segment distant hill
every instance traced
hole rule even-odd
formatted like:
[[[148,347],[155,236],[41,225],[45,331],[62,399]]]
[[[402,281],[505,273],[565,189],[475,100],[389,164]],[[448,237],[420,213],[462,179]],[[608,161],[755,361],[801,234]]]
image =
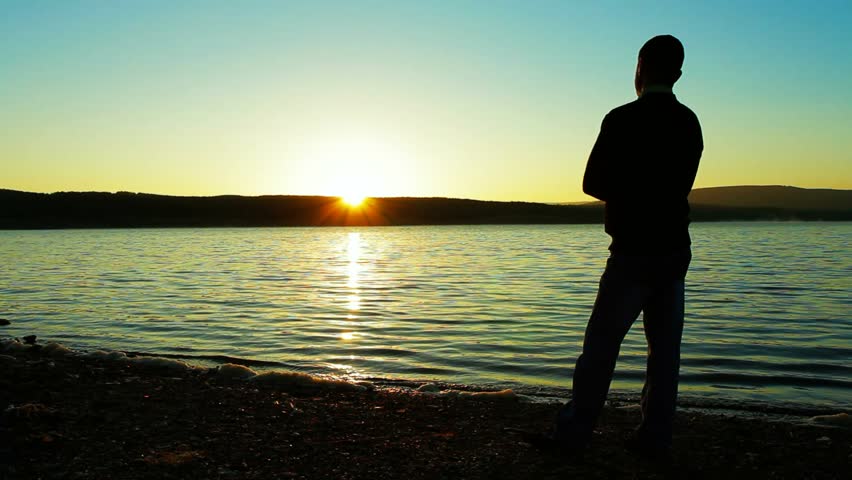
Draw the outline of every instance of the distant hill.
[[[808,189],[789,186],[726,186],[718,187],[694,189],[689,196],[690,204],[695,205],[708,205],[734,207],[765,208],[776,208],[798,210],[825,210],[829,211],[852,210],[852,190],[816,189]]]
[[[62,192],[43,194],[0,189],[0,229],[57,228],[197,227],[303,226],[392,225],[596,223],[603,217],[599,208],[586,206],[571,208],[528,202],[497,202],[444,198],[369,198],[361,208],[350,209],[336,197],[308,196],[241,196],[187,197],[125,192],[112,193],[96,192]]]
[[[0,189],[0,229],[88,228],[188,227],[309,226],[499,224],[543,224],[600,223],[604,220],[602,204],[560,205],[525,202],[500,202],[445,198],[421,198],[405,197],[368,199],[363,207],[351,210],[335,197],[307,196],[247,196],[184,197],[125,192],[61,192],[46,194]],[[696,221],[753,220],[852,220],[852,190],[811,190],[788,187],[719,187],[694,190],[692,219]]]

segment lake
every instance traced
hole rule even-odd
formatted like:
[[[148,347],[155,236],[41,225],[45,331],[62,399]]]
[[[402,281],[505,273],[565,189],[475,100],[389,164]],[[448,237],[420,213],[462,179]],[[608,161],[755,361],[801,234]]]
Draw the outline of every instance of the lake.
[[[0,231],[0,315],[13,323],[0,329],[0,336],[39,335],[42,341],[55,340],[80,349],[112,349],[179,356],[197,364],[240,358],[258,368],[277,368],[389,383],[399,380],[434,381],[516,388],[523,393],[565,394],[607,255],[608,239],[601,225],[491,226]],[[687,309],[682,351],[681,397],[710,403],[755,402],[846,408],[852,407],[852,223],[709,223],[692,225],[693,261],[687,280]],[[613,385],[614,395],[637,395],[644,377],[645,344],[640,317],[624,342]]]

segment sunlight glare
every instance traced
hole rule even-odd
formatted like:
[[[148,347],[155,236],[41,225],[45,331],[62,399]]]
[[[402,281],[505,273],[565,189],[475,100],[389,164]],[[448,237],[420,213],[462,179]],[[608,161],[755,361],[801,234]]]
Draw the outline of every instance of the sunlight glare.
[[[300,175],[301,187],[317,194],[339,197],[342,205],[352,208],[364,208],[364,200],[369,204],[371,196],[390,196],[392,190],[412,181],[409,167],[415,163],[411,154],[391,128],[342,125],[331,125],[308,136],[299,150],[298,155],[306,169]]]
[[[347,296],[347,309],[350,311],[357,311],[361,309],[361,300],[360,296],[356,294],[351,295]]]
[[[348,194],[341,197],[341,199],[345,204],[351,208],[357,208],[363,203],[366,198],[366,196],[358,194]]]

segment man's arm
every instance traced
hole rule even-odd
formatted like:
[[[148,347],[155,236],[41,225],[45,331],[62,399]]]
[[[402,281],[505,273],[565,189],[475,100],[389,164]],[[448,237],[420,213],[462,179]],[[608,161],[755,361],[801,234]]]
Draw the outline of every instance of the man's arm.
[[[612,166],[614,145],[612,143],[612,122],[607,114],[602,123],[601,129],[588,160],[583,181],[583,192],[602,201],[608,201],[612,195],[612,180],[607,177],[607,173],[612,171]]]
[[[683,146],[684,155],[678,174],[682,179],[677,188],[673,193],[683,196],[688,196],[693,186],[697,173],[704,146],[702,133],[700,123],[693,113],[690,124],[690,131],[682,135],[686,142]]]
[[[703,136],[699,121],[698,121],[697,116],[694,121],[694,136],[696,140],[692,158],[687,173],[687,179],[689,180],[688,187],[685,194],[688,195],[693,186],[699,165],[700,160],[702,156],[704,147]]]

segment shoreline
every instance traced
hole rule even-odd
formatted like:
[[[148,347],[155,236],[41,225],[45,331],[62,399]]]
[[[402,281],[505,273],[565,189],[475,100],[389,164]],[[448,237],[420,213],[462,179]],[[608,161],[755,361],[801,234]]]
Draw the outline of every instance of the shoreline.
[[[736,478],[842,478],[852,457],[852,428],[845,413],[804,422],[786,422],[680,408],[676,423],[674,459],[670,465],[655,465],[624,451],[621,441],[639,421],[637,407],[607,407],[589,451],[582,459],[572,461],[536,450],[504,431],[505,427],[546,431],[557,405],[527,401],[513,392],[440,392],[440,385],[420,390],[353,384],[297,374],[258,374],[242,366],[200,368],[172,359],[127,356],[116,352],[75,352],[57,344],[31,346],[3,340],[0,349],[0,436],[9,440],[0,446],[0,478],[401,478],[558,478],[573,474],[579,478],[717,478],[721,475]]]
[[[251,369],[257,373],[285,371],[301,373],[322,378],[328,378],[355,383],[360,382],[370,384],[370,388],[415,391],[424,385],[444,390],[474,392],[511,390],[525,401],[539,403],[564,403],[570,399],[570,388],[539,384],[512,382],[499,383],[491,382],[462,383],[444,379],[362,376],[355,377],[290,366],[286,363],[225,355],[196,355],[173,353],[139,351],[124,349],[115,351],[131,357],[158,358],[173,360],[194,368],[213,369],[226,364],[235,364]],[[842,404],[826,402],[814,402],[810,403],[787,399],[769,400],[708,395],[692,392],[682,384],[678,399],[678,408],[702,412],[730,414],[753,418],[788,421],[806,420],[811,417],[829,415],[839,412],[852,412],[852,404]],[[630,407],[639,404],[641,387],[630,389],[611,389],[606,404],[618,407]],[[61,344],[65,348],[76,354],[84,354],[101,351],[114,351],[89,345],[82,346]],[[20,339],[7,334],[0,336],[0,354],[3,353],[3,342]],[[40,347],[57,342],[48,338]],[[37,337],[40,343],[45,341],[42,337]]]

